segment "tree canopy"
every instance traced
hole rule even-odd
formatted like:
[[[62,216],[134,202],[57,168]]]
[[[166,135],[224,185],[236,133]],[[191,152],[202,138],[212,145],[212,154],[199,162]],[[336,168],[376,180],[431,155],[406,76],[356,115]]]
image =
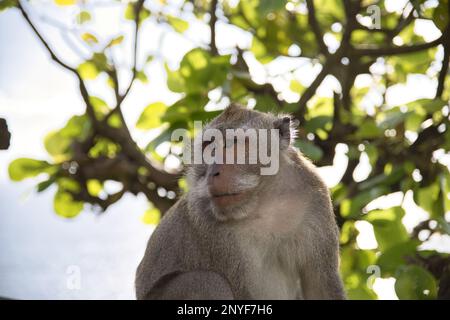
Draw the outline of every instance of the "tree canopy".
[[[164,154],[157,148],[170,142],[171,132],[180,127],[193,132],[193,120],[209,121],[221,111],[211,107],[233,101],[261,111],[290,112],[301,122],[296,147],[319,167],[332,165],[338,148],[345,148],[345,170],[340,180],[331,190],[336,218],[341,229],[341,271],[349,299],[375,299],[376,295],[372,288],[372,279],[394,277],[396,294],[401,299],[450,298],[450,258],[448,254],[421,248],[421,244],[434,234],[450,234],[450,178],[449,169],[438,157],[450,150],[449,112],[450,86],[449,67],[450,46],[449,1],[417,0],[405,1],[401,10],[389,9],[389,0],[242,0],[130,1],[122,5],[123,24],[133,28],[133,32],[108,39],[89,31],[93,7],[76,0],[53,0],[59,11],[76,4],[80,8],[77,18],[77,41],[90,49],[90,55],[77,65],[72,65],[56,53],[46,34],[41,31],[39,18],[33,14],[37,6],[33,1],[0,0],[0,10],[17,10],[54,62],[77,79],[86,113],[72,116],[63,127],[50,132],[44,141],[49,160],[23,158],[13,161],[9,167],[10,178],[15,181],[31,178],[37,179],[37,191],[42,192],[52,185],[58,186],[54,198],[54,209],[57,214],[69,218],[75,217],[88,205],[104,211],[119,201],[125,193],[142,193],[148,198],[149,208],[143,217],[146,222],[155,223],[185,190],[181,167],[169,171],[166,164],[168,157],[181,158],[176,143]],[[158,53],[140,53],[141,40],[152,36],[151,32],[141,34],[144,25],[150,21],[169,26],[183,37],[194,23],[208,26],[209,41],[195,44],[184,56],[175,70],[165,63],[168,89],[180,96],[171,106],[161,101],[142,104],[142,113],[136,123],[127,123],[123,115],[123,103],[133,92],[133,85],[137,80],[151,87],[152,75],[146,71]],[[409,232],[402,221],[406,211],[401,205],[368,211],[367,205],[374,200],[397,192],[413,194],[414,202],[428,213],[428,218]],[[389,91],[408,82],[413,77],[425,77],[435,85],[435,91],[425,97],[397,105],[388,102]],[[218,33],[218,27],[234,28],[251,39],[249,46],[224,47]],[[359,222],[368,223],[373,227],[377,248],[361,250],[357,242]],[[131,44],[129,69],[118,68],[111,48],[123,45],[128,36]],[[156,133],[144,149],[138,146],[130,132],[130,126]],[[108,87],[116,102],[112,106],[96,94],[99,83]],[[441,34],[428,42],[420,31],[420,23],[430,25]],[[355,170],[364,160],[371,171],[361,179],[355,176]],[[108,180],[120,183],[120,190],[108,194],[103,187]],[[255,75],[254,66],[267,70],[276,68],[278,72],[266,72],[263,81]],[[332,87],[331,94],[322,94],[320,87]]]

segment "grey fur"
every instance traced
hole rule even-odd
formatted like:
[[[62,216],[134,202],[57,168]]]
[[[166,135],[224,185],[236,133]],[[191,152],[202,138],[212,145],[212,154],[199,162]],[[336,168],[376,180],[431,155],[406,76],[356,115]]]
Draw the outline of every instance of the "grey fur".
[[[290,145],[296,132],[292,131],[285,146],[281,145],[280,171],[274,176],[263,176],[253,179],[257,171],[250,166],[242,168],[243,172],[232,185],[233,188],[253,187],[245,204],[223,212],[213,206],[205,180],[209,168],[198,165],[189,168],[188,175],[190,190],[166,214],[150,238],[145,254],[138,268],[136,278],[136,294],[139,299],[344,299],[345,295],[338,271],[339,258],[338,229],[335,222],[328,190],[316,172],[315,167]],[[208,126],[220,129],[243,127],[270,128],[280,122],[277,116],[248,110],[232,105]],[[239,179],[253,180],[250,185]],[[254,180],[259,184],[254,189]]]

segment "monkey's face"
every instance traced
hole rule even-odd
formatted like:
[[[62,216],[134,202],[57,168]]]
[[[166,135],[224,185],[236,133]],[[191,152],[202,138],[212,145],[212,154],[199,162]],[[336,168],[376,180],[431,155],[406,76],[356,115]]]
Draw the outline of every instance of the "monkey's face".
[[[227,109],[206,128],[203,133],[196,139],[194,149],[202,151],[203,163],[191,165],[188,172],[188,181],[190,189],[190,195],[191,207],[201,213],[211,212],[219,221],[243,219],[255,214],[259,199],[263,190],[267,190],[267,181],[272,178],[261,173],[263,167],[268,165],[259,158],[261,141],[260,129],[276,129],[276,136],[268,134],[265,139],[265,146],[269,150],[262,150],[267,154],[274,155],[286,147],[283,140],[273,146],[273,140],[280,138],[281,125],[287,126],[288,133],[290,118],[281,119],[274,116],[240,108]],[[230,130],[234,131],[241,130],[242,135],[229,135]],[[206,134],[209,130],[213,130],[215,134]],[[249,133],[256,132],[255,136],[249,135]],[[280,161],[274,157],[273,161]],[[209,155],[211,159],[205,159]]]
[[[216,161],[210,164],[200,164],[192,166],[188,175],[191,195],[194,194],[201,211],[211,212],[218,219],[222,221],[233,219],[241,219],[247,217],[254,204],[254,195],[260,184],[261,180],[258,164],[251,164],[247,161],[243,163],[237,163],[237,159],[242,143],[237,141],[227,141],[223,143],[216,141],[203,141],[202,146],[203,151],[208,147],[216,149],[211,154],[217,158],[217,153],[222,153],[223,157],[222,161]],[[233,150],[235,161],[227,161],[226,155],[232,148]],[[249,141],[244,139],[243,144],[248,145]],[[244,151],[248,156],[248,151]]]

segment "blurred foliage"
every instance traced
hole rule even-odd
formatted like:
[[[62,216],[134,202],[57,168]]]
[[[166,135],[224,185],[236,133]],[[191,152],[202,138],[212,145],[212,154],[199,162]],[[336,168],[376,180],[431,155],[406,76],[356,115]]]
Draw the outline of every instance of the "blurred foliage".
[[[434,234],[450,234],[448,215],[450,208],[450,175],[447,167],[439,162],[438,155],[448,153],[450,147],[449,114],[450,82],[448,75],[450,45],[449,24],[449,1],[410,0],[400,10],[390,10],[387,1],[353,0],[271,0],[221,1],[199,0],[173,2],[164,0],[131,2],[123,6],[123,25],[134,25],[134,34],[104,39],[85,28],[94,17],[91,7],[78,0],[55,0],[55,5],[63,7],[78,5],[77,22],[81,31],[78,39],[91,47],[92,55],[73,68],[53,53],[52,59],[78,78],[86,110],[85,114],[72,116],[63,128],[49,133],[44,142],[50,160],[16,159],[9,167],[10,178],[15,181],[38,176],[40,181],[36,189],[40,192],[52,185],[57,185],[54,201],[55,213],[65,217],[75,217],[88,204],[104,210],[119,200],[125,192],[146,194],[150,204],[142,219],[147,223],[156,224],[163,212],[173,204],[185,184],[178,172],[163,170],[168,157],[181,157],[174,142],[168,153],[161,153],[160,146],[167,144],[174,129],[185,128],[193,131],[193,120],[207,121],[219,113],[209,106],[238,102],[262,111],[291,112],[300,120],[301,126],[296,146],[318,166],[332,165],[337,147],[344,146],[348,163],[340,182],[331,189],[337,221],[341,229],[341,272],[350,299],[373,299],[377,297],[372,287],[374,277],[394,277],[396,294],[402,299],[450,298],[450,257],[434,250],[422,250],[421,244]],[[138,29],[149,21],[168,26],[181,36],[188,34],[192,25],[202,23],[215,32],[216,21],[250,36],[251,42],[248,47],[222,48],[220,36],[205,44],[195,46],[185,54],[175,70],[162,62],[166,71],[168,88],[180,97],[172,105],[158,101],[146,102],[135,126],[141,130],[150,130],[154,137],[143,150],[136,145],[123,118],[121,107],[135,80],[152,87],[152,75],[147,73],[158,52],[143,57],[133,52],[131,72],[132,80],[126,87],[118,80],[121,75],[111,55],[111,47],[133,44],[138,51]],[[376,199],[395,192],[412,193],[415,203],[428,213],[429,218],[408,232],[402,221],[405,213],[403,206],[368,211],[367,205]],[[387,92],[405,84],[412,76],[433,79],[437,90],[423,98],[392,107],[386,100]],[[51,47],[30,18],[33,8],[27,1],[0,0],[0,9],[17,8],[49,51]],[[357,241],[360,223],[371,224],[377,243],[376,249],[361,249]],[[93,95],[96,81],[105,82],[116,97],[114,106]],[[420,31],[419,20],[433,25],[442,34],[435,41],[426,41]],[[326,78],[338,84],[333,94],[322,96],[315,91]],[[370,172],[362,179],[353,174],[363,158],[369,159]],[[256,64],[266,72],[265,80],[256,80],[249,66]],[[119,182],[122,190],[110,193],[105,186],[111,181]],[[267,71],[270,67],[277,69],[278,75]],[[281,79],[285,86],[273,85]],[[360,75],[371,81],[358,81]]]

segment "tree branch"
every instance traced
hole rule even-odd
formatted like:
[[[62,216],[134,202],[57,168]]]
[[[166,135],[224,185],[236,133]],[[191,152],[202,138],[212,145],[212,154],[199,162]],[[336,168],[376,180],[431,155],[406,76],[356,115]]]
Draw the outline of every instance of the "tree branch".
[[[27,13],[22,5],[20,0],[18,1],[17,2],[17,7],[28,24],[30,26],[41,42],[45,47],[50,55],[52,60],[54,61],[64,68],[78,75],[78,73],[76,69],[68,65],[58,58],[49,45],[38,30],[30,19],[28,13]]]
[[[121,102],[123,101],[130,91],[136,77],[137,71],[137,56],[138,44],[138,40],[140,21],[140,14],[142,10],[143,6],[145,0],[139,0],[135,5],[135,12],[134,10],[135,18],[134,22],[135,28],[134,37],[133,58],[132,77],[130,82],[124,93],[119,96],[119,101],[117,101],[117,105],[116,108],[120,109]]]
[[[316,17],[315,9],[314,0],[306,0],[306,2],[308,10],[308,21],[311,28],[315,35],[319,48],[320,52],[325,55],[328,55],[328,49],[323,39],[323,34]]]
[[[444,49],[444,54],[442,62],[442,66],[438,77],[438,85],[435,97],[438,98],[442,98],[443,92],[444,92],[446,75],[447,75],[449,69],[450,57],[450,23],[449,23],[446,28],[442,36],[442,42]],[[450,3],[449,1],[449,5],[450,7]],[[449,11],[450,13],[450,8]]]
[[[370,56],[374,57],[392,55],[398,55],[412,53],[424,50],[429,49],[438,45],[442,43],[442,36],[437,39],[428,43],[418,44],[416,45],[391,47],[377,48],[351,47],[349,51],[351,55],[356,57],[365,56]]]
[[[90,102],[88,92],[83,80],[80,75],[76,69],[68,65],[64,62],[58,57],[56,55],[50,46],[30,19],[28,14],[22,5],[20,1],[18,1],[17,6],[25,20],[32,29],[46,49],[50,55],[52,60],[54,61],[65,69],[75,74],[79,81],[80,91],[84,101],[86,104],[86,110],[88,115],[91,119],[96,127],[97,121],[95,115],[93,107]]]
[[[148,173],[148,178],[157,185],[165,188],[168,190],[177,190],[178,186],[177,181],[180,175],[165,172],[154,167],[148,160],[133,140],[125,123],[120,107],[121,103],[129,91],[136,76],[136,71],[138,39],[139,17],[143,6],[144,0],[140,0],[136,5],[135,14],[136,14],[135,23],[136,29],[134,47],[133,78],[124,94],[120,95],[115,109],[121,117],[123,123],[123,127],[119,129],[110,127],[106,122],[98,121],[95,114],[86,85],[77,70],[63,62],[53,51],[47,42],[33,23],[21,3],[18,1],[18,7],[22,15],[47,50],[50,55],[52,60],[67,70],[75,74],[79,82],[79,87],[82,98],[86,105],[86,112],[93,124],[94,131],[89,138],[89,146],[86,147],[83,142],[83,150],[89,149],[94,140],[96,134],[110,139],[120,145],[122,152],[113,159],[105,158],[92,159],[84,155],[73,160],[81,163],[80,168],[83,179],[93,178],[94,179],[104,180],[116,177],[117,180],[123,182],[130,177],[137,174],[138,168],[141,166],[147,169]],[[127,190],[133,192],[143,192],[149,200],[155,203],[155,206],[163,212],[168,209],[169,204],[173,204],[173,200],[160,198],[155,191],[148,189],[146,185],[140,185],[139,188],[133,187]],[[118,194],[106,201],[99,199],[95,199],[88,195],[84,194],[75,196],[80,199],[82,198],[87,202],[99,204],[102,208],[106,208],[108,204],[119,200],[122,194]],[[112,74],[113,80],[117,86],[118,91],[118,83],[117,74]],[[86,164],[82,161],[90,161]]]
[[[212,0],[210,6],[210,12],[209,10],[210,16],[209,26],[210,30],[210,51],[213,56],[217,55],[218,53],[216,42],[216,27],[217,17],[216,12],[218,4],[218,0]]]
[[[307,102],[314,96],[317,89],[328,74],[329,74],[332,67],[336,60],[336,54],[329,57],[323,66],[322,70],[320,72],[316,77],[309,87],[305,90],[300,99],[298,103],[298,110],[293,114],[299,119],[303,119],[304,114],[306,107]]]
[[[450,47],[448,47],[450,46],[444,47],[444,55],[442,63],[442,67],[439,74],[438,81],[438,85],[437,90],[435,96],[436,100],[438,98],[442,98],[444,92],[446,75],[447,75],[449,69],[450,57]]]

